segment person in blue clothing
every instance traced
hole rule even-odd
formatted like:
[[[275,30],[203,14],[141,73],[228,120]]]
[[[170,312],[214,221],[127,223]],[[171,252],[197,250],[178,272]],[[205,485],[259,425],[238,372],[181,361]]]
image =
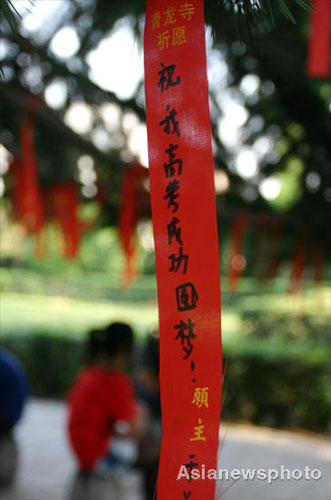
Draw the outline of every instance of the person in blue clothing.
[[[18,452],[13,433],[15,426],[22,416],[24,406],[28,393],[28,385],[26,376],[20,363],[11,353],[0,347],[0,461],[1,465],[0,470],[0,487],[8,487],[14,478],[17,466]]]

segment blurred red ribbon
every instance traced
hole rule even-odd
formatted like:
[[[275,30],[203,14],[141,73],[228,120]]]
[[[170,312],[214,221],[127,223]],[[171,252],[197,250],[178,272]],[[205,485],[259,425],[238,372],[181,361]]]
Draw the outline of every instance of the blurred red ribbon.
[[[155,245],[160,331],[160,377],[162,412],[162,442],[157,491],[158,500],[196,499],[213,500],[215,493],[215,480],[192,479],[193,470],[216,469],[220,419],[222,367],[220,311],[220,276],[213,163],[206,70],[204,15],[204,2],[200,0],[185,2],[181,0],[147,0],[145,35],[145,86],[152,211]]]
[[[148,173],[147,169],[136,163],[128,168],[124,174],[121,189],[121,202],[118,219],[118,228],[119,240],[126,259],[126,266],[122,281],[122,287],[127,288],[137,275],[137,270],[135,265],[136,249],[136,242],[135,238],[136,228],[140,213],[140,200],[139,196],[142,181],[148,177]]]
[[[63,239],[63,256],[66,258],[76,258],[79,252],[80,240],[82,229],[79,220],[78,212],[79,202],[79,197],[77,187],[74,183],[68,182],[70,183],[55,184],[50,187],[47,193],[47,202],[51,218],[53,218],[59,225]]]
[[[39,183],[39,176],[38,167],[35,150],[34,137],[34,130],[32,118],[28,115],[21,124],[20,132],[21,136],[21,162],[15,165],[15,187],[17,207],[20,214],[20,220],[28,232],[34,233],[38,234],[42,229],[44,221],[41,189]]]

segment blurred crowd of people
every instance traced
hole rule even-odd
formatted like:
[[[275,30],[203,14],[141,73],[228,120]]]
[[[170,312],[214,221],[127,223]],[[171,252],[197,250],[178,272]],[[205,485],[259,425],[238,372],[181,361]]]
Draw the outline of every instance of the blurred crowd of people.
[[[82,369],[73,382],[67,397],[68,416],[67,429],[68,438],[77,466],[77,472],[74,477],[68,493],[68,500],[126,500],[130,498],[138,500],[153,499],[155,495],[161,439],[161,415],[159,381],[159,339],[157,333],[152,334],[140,346],[136,345],[133,331],[128,324],[116,322],[103,328],[91,330],[87,338]],[[17,359],[10,353],[1,348],[0,353],[0,462],[7,465],[0,470],[0,487],[7,487],[14,479],[17,468],[18,450],[13,431],[16,424],[21,417],[28,392],[28,383],[22,367]]]

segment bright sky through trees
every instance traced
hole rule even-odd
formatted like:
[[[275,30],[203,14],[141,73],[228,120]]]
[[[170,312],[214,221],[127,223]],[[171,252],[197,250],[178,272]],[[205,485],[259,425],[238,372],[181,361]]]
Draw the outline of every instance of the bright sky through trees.
[[[143,77],[143,53],[141,45],[136,39],[133,28],[133,20],[129,18],[121,18],[110,32],[85,58],[90,69],[89,74],[90,79],[103,89],[114,92],[121,99],[127,99],[134,95]],[[217,98],[222,114],[218,121],[218,133],[223,144],[234,153],[235,159],[233,167],[236,172],[245,179],[253,178],[259,171],[259,159],[264,153],[262,143],[253,148],[241,150],[241,142],[240,129],[249,117],[239,92],[225,86],[228,70],[227,66],[220,52],[212,48],[211,32],[207,28],[208,78],[210,87],[217,88]],[[49,49],[60,61],[74,64],[74,57],[80,46],[80,42],[76,27],[72,25],[61,26],[61,21],[70,7],[70,2],[63,0],[45,0],[35,2],[28,12],[22,0],[15,0],[15,6],[22,15],[22,31],[38,40],[42,40],[50,19],[57,21],[59,27],[50,43]],[[65,116],[65,122],[78,133],[85,134],[90,131],[93,123],[91,110],[85,102],[76,102],[70,107]],[[130,130],[128,145],[132,153],[137,155],[142,164],[147,165],[147,137],[145,125],[138,124]],[[67,93],[66,84],[59,78],[46,87],[44,95],[47,104],[54,109],[59,109],[65,101]],[[255,74],[245,75],[240,84],[240,90],[246,96],[254,98],[260,87],[261,82]],[[259,191],[267,199],[273,198],[276,192],[274,183],[268,183]],[[107,149],[107,136],[95,133],[93,138],[96,145],[102,149]],[[273,146],[266,137],[264,145],[267,151]]]

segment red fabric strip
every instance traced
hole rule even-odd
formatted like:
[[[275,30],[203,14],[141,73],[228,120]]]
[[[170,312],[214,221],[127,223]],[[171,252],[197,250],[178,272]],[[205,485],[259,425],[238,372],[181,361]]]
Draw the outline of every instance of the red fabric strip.
[[[10,166],[11,186],[10,190],[16,219],[22,224],[28,232],[33,232],[36,234],[35,247],[35,256],[38,258],[43,258],[46,253],[46,248],[45,243],[41,229],[43,225],[43,209],[40,213],[39,200],[38,202],[36,215],[35,212],[36,209],[33,203],[30,207],[26,202],[26,196],[30,196],[26,187],[26,182],[25,180],[27,175],[24,167],[20,161],[16,158],[14,158]],[[37,197],[41,196],[38,184],[37,185]],[[39,225],[34,226],[34,221],[39,219]]]
[[[322,78],[331,76],[331,0],[313,0],[313,9],[311,15],[311,31],[308,49],[307,72],[313,77],[320,77]]]
[[[152,212],[155,244],[160,331],[160,374],[163,432],[158,481],[157,500],[197,499],[205,500],[214,499],[215,481],[192,479],[193,468],[202,473],[203,469],[216,468],[221,404],[221,384],[222,364],[220,310],[220,276],[214,180],[214,165],[212,153],[205,51],[204,2],[200,0],[185,1],[181,0],[147,0],[145,39],[145,83]],[[176,480],[181,470],[181,478]]]
[[[55,184],[49,189],[47,198],[51,215],[59,225],[63,238],[63,256],[66,258],[76,258],[79,252],[81,229],[78,215],[79,197],[75,183],[66,183],[64,184]]]
[[[33,124],[31,118],[26,118],[21,124],[21,151],[22,159],[21,166],[22,170],[18,173],[17,169],[17,176],[17,181],[24,187],[16,188],[24,194],[22,200],[19,204],[22,217],[22,222],[28,231],[34,233],[40,232],[43,226],[43,212],[41,191],[39,185],[37,160],[35,152]]]
[[[123,179],[121,189],[121,204],[118,219],[118,228],[119,240],[126,259],[126,267],[121,284],[124,288],[130,285],[137,274],[134,261],[136,253],[135,235],[137,223],[139,218],[138,194],[141,183],[148,175],[148,171],[139,164],[134,164],[126,170]]]

